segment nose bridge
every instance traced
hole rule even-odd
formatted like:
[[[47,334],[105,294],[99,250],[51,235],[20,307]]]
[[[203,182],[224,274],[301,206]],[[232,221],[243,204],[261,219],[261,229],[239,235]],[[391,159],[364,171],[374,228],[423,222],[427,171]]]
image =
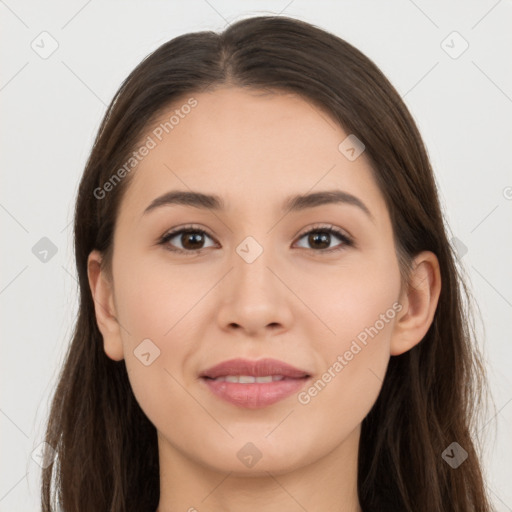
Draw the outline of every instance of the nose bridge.
[[[230,283],[224,290],[225,295],[222,301],[223,306],[220,312],[220,321],[225,326],[229,324],[236,324],[254,333],[270,324],[287,324],[285,293],[286,289],[276,275],[280,273],[276,252],[271,246],[272,237],[261,234],[247,236],[236,246],[231,259]]]
[[[251,294],[258,290],[262,291],[264,295],[274,288],[272,281],[275,278],[269,269],[276,266],[275,252],[271,246],[271,237],[263,233],[256,235],[247,235],[235,248],[235,254],[233,255],[234,277],[237,288],[244,294]]]

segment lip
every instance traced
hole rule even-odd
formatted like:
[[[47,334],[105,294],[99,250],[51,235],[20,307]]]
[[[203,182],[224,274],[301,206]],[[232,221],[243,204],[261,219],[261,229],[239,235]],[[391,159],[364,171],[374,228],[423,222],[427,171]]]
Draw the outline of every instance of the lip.
[[[262,377],[272,375],[282,375],[286,377],[295,379],[310,375],[306,371],[295,367],[289,364],[279,360],[270,358],[266,358],[257,360],[252,360],[237,358],[222,362],[200,373],[200,377],[208,377],[213,379],[219,377],[230,375],[245,375],[257,377]]]
[[[225,361],[200,373],[201,380],[213,394],[236,406],[253,409],[269,406],[297,392],[309,381],[311,376],[305,371],[275,359],[267,358],[254,361],[239,358]],[[271,375],[280,375],[284,377],[282,380],[265,383],[238,383],[212,380],[218,377],[223,377],[229,375],[244,375],[258,377],[263,377]]]

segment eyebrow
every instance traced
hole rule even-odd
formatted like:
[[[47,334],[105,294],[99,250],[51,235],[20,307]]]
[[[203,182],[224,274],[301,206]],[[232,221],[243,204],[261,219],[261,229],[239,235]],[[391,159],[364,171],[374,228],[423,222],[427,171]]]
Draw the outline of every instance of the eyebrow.
[[[362,211],[375,223],[375,219],[366,205],[357,197],[349,193],[339,190],[330,190],[301,195],[297,195],[291,196],[285,200],[282,207],[283,211],[291,211],[293,212],[329,204],[345,204],[354,206],[358,208]],[[154,199],[144,211],[143,215],[163,206],[176,205],[180,205],[189,206],[202,209],[210,209],[216,211],[225,210],[226,206],[224,201],[219,195],[188,191],[170,191]]]

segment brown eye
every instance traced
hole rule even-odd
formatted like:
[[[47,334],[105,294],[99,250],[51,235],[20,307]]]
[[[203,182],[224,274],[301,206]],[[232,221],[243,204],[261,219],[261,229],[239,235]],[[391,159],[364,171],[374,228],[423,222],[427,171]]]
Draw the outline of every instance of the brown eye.
[[[170,251],[187,255],[195,255],[208,248],[204,246],[206,239],[214,240],[207,232],[202,229],[189,226],[189,227],[178,229],[168,233],[163,236],[159,243],[165,246]],[[354,246],[353,240],[343,232],[331,226],[318,226],[302,234],[299,239],[307,238],[308,249],[320,254],[325,253],[329,254],[343,249],[349,246]],[[330,247],[333,237],[338,239],[342,242],[338,246]]]
[[[312,248],[324,249],[328,248],[330,244],[331,236],[329,233],[321,232],[310,232],[308,235],[308,243],[314,247]]]
[[[204,230],[193,228],[185,228],[168,233],[162,237],[160,243],[164,245],[169,246],[168,249],[174,252],[184,253],[192,255],[206,248],[203,246],[205,242],[205,238],[211,238]],[[176,247],[175,244],[181,244],[181,247]],[[176,240],[172,243],[170,242]]]
[[[317,252],[328,252],[328,253],[342,249],[347,246],[353,246],[353,240],[337,229],[330,226],[328,227],[321,227],[315,228],[307,232],[300,236],[301,239],[307,237],[307,242],[311,248]],[[341,240],[342,244],[338,247],[329,247],[333,237]]]
[[[188,232],[183,232],[180,236],[180,241],[182,245],[185,249],[196,250],[201,248],[202,244],[204,244],[204,235],[198,232],[190,232],[186,231]]]

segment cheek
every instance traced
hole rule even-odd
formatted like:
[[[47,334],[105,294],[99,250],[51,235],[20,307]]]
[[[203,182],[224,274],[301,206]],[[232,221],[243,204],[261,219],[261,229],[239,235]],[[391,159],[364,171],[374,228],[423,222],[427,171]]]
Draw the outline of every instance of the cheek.
[[[310,330],[309,336],[310,340],[321,340],[322,345],[335,348],[338,352],[348,350],[351,340],[360,336],[363,342],[368,329],[377,324],[377,330],[384,333],[379,339],[387,338],[390,321],[396,317],[396,302],[400,294],[400,275],[397,260],[387,253],[379,255],[375,253],[372,257],[359,257],[341,262],[337,268],[333,266],[326,267],[313,273],[304,273],[297,282],[297,295],[304,298],[312,314],[307,315]]]
[[[116,305],[119,319],[124,322],[127,331],[134,334],[127,337],[131,344],[141,342],[145,337],[165,342],[177,332],[183,323],[189,322],[197,312],[197,306],[205,292],[205,282],[198,278],[188,271],[189,279],[184,279],[184,270],[179,266],[174,266],[146,260],[133,258],[126,262],[120,262],[117,268],[118,273],[116,277]],[[127,333],[123,332],[125,338]]]
[[[347,322],[337,324],[337,336],[321,345],[317,344],[316,350],[321,353],[325,370],[313,379],[310,386],[304,389],[298,396],[298,402],[304,406],[305,418],[311,429],[320,430],[325,434],[324,441],[326,445],[333,439],[343,440],[365,418],[377,399],[382,386],[390,356],[389,348],[394,319],[390,319],[388,324],[380,320],[374,321],[375,315],[367,312],[356,317],[347,317]],[[361,320],[364,316],[367,327],[360,329]],[[383,309],[392,317],[393,308]]]
[[[324,370],[298,400],[311,410],[311,418],[318,418],[319,424],[329,425],[333,430],[332,435],[337,435],[339,424],[350,429],[365,418],[378,396],[390,357],[390,343],[394,325],[401,306],[398,302],[400,283],[399,269],[395,261],[389,259],[372,265],[367,262],[359,268],[342,268],[326,282],[324,287],[313,287],[311,283],[303,282],[303,293],[306,293],[306,286],[311,286],[311,292],[307,294],[312,311],[319,311],[322,322],[311,316],[309,339],[315,340],[314,351],[321,356],[321,366]]]
[[[190,274],[191,279],[184,279],[183,269],[178,266],[171,267],[158,262],[149,265],[147,260],[133,256],[124,260],[119,260],[114,264],[116,305],[118,320],[122,326],[121,331],[125,362],[131,385],[138,402],[151,419],[158,415],[158,408],[163,396],[167,396],[170,402],[179,401],[183,391],[178,382],[184,382],[183,368],[197,349],[197,342],[201,339],[200,332],[200,324],[195,320],[200,311],[200,302],[205,293],[205,282]],[[190,398],[179,405],[186,408]]]

